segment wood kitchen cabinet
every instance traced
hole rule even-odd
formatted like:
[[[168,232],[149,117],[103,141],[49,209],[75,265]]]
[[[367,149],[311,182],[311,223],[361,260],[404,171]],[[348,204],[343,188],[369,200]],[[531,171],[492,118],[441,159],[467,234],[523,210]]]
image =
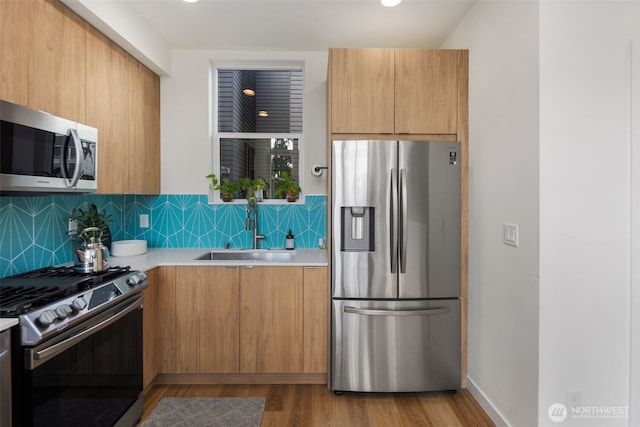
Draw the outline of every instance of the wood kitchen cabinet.
[[[31,6],[34,13],[25,28],[33,31],[29,57],[29,108],[42,110],[58,116],[85,123],[85,35],[89,25],[59,1],[40,1]]]
[[[459,68],[462,63],[459,55],[466,55],[466,51],[413,49],[331,49],[329,56],[329,86],[331,133],[392,134],[457,134],[458,128]]]
[[[156,317],[157,321],[156,330],[156,366],[159,374],[176,373],[176,266],[164,266],[154,269],[156,282],[157,294],[157,300]]]
[[[330,85],[331,129],[332,133],[394,133],[394,60],[393,49],[329,49],[329,73],[328,84]]]
[[[302,373],[303,369],[303,269],[299,267],[255,267],[253,268],[241,268],[240,295],[240,373]]]
[[[149,286],[143,290],[144,301],[143,310],[143,385],[145,389],[152,383],[158,372],[156,356],[158,355],[157,346],[158,340],[156,334],[158,327],[158,310],[159,268],[147,271],[147,275],[149,282]]]
[[[29,1],[15,0],[1,0],[0,5],[0,53],[0,98],[6,101],[23,105],[29,105],[29,54],[34,32],[25,30],[27,23],[35,14],[37,3]]]
[[[128,159],[122,166],[122,173],[126,172],[128,179],[128,187],[124,192],[138,194],[160,194],[160,90],[159,77],[143,65],[136,61],[130,61],[129,70],[129,86],[128,113],[129,117],[128,150],[124,150]]]
[[[47,0],[1,0],[0,5],[0,44],[2,51],[0,62],[0,98],[92,126],[98,128],[98,192],[104,194],[160,194],[160,78],[90,25],[59,1]]]
[[[237,267],[176,267],[176,327],[175,331],[176,365],[176,373],[237,373],[239,356],[238,337],[239,324],[238,320],[239,272]]]
[[[99,193],[122,193],[129,192],[129,182],[126,165],[128,165],[128,147],[130,118],[128,109],[129,101],[129,69],[133,67],[133,62],[124,51],[96,30],[91,28],[87,36],[87,82],[86,91],[88,100],[95,100],[87,103],[87,124],[99,129],[98,158],[98,170],[99,174],[98,189]]]
[[[303,369],[304,373],[328,373],[328,365],[329,341],[328,334],[329,294],[327,272],[327,267],[305,267],[303,271],[304,292],[303,299],[304,314],[303,319],[303,333],[304,337],[303,344],[304,365]]]

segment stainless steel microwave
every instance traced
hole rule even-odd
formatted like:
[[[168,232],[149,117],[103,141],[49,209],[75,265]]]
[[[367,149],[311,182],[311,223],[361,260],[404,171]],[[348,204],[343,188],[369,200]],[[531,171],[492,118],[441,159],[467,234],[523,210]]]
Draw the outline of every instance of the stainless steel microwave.
[[[95,192],[97,188],[97,156],[98,130],[94,128],[46,113],[15,104],[0,100],[0,193],[22,193],[26,192],[49,193],[80,193]]]

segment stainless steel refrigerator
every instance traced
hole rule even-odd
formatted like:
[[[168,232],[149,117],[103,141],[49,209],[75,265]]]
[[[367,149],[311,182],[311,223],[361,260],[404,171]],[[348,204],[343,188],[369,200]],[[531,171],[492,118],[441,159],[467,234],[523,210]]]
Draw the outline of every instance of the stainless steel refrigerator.
[[[332,274],[331,385],[334,391],[392,392],[455,390],[461,386],[460,256],[461,252],[461,151],[459,142],[347,140],[332,142]]]

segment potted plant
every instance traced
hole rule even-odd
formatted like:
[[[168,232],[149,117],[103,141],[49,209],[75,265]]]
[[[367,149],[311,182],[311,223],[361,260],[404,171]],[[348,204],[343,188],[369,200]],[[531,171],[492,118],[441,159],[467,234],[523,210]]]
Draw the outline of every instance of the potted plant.
[[[283,171],[281,176],[277,183],[276,187],[275,194],[281,197],[286,197],[289,202],[293,202],[297,199],[299,192],[300,194],[301,189],[290,176],[288,172]]]
[[[233,182],[226,178],[223,178],[222,183],[215,186],[215,189],[221,191],[221,197],[224,202],[230,202],[233,200],[233,196],[239,191],[240,187],[238,183]]]
[[[262,201],[264,197],[264,190],[268,188],[268,187],[265,181],[261,178],[257,178],[257,179],[253,181],[253,183],[254,193],[257,201]]]
[[[209,203],[212,203],[214,199],[214,192],[218,183],[217,177],[216,176],[214,172],[210,174],[205,177],[210,180],[209,187],[209,193],[208,195]]]
[[[255,189],[254,188],[254,181],[249,178],[245,177],[240,179],[240,189],[245,192],[246,199],[249,200],[254,196]]]
[[[92,227],[96,227],[101,230],[98,232],[91,231],[84,234],[83,238],[88,238],[95,237],[97,239],[102,232],[102,242],[110,251],[111,247],[111,233],[107,223],[112,222],[112,216],[106,213],[106,209],[99,212],[95,204],[89,204],[87,209],[85,210],[81,208],[73,208],[69,219],[77,222],[78,234],[77,240],[82,241],[83,239],[79,237],[81,232],[86,228]]]

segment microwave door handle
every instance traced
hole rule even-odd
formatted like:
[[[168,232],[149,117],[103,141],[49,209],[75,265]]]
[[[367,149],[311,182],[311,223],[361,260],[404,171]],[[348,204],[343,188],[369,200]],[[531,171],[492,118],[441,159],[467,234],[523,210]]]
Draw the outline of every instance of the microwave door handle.
[[[69,138],[66,139],[64,144],[63,144],[61,156],[61,169],[62,175],[65,180],[67,187],[72,188],[76,186],[79,180],[81,171],[82,171],[84,158],[82,150],[82,145],[76,129],[70,128],[68,134]],[[76,165],[73,176],[69,180],[68,175],[68,167],[65,156],[69,141],[69,139],[73,140],[74,146],[76,153]]]
[[[391,273],[394,274],[397,272],[398,230],[398,201],[397,178],[397,169],[391,169],[390,190],[390,249],[390,255]]]

